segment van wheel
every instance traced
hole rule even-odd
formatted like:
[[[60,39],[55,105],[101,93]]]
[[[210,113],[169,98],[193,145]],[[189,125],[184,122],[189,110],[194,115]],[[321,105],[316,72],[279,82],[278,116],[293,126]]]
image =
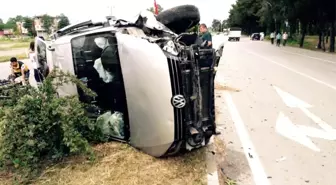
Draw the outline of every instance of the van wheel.
[[[197,7],[192,5],[182,5],[180,6],[175,7],[165,10],[157,15],[157,20],[166,26],[174,32],[178,34],[185,32],[192,27],[200,23],[200,13]]]

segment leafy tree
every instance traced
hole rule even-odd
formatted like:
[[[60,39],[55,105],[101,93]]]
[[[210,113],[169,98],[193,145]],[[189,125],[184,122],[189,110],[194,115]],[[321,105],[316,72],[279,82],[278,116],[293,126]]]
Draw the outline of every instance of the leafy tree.
[[[36,33],[34,25],[34,21],[33,19],[29,17],[25,17],[24,20],[24,26],[23,24],[24,28],[26,28],[28,30],[28,34],[31,36],[35,36],[36,34]]]
[[[58,29],[60,29],[65,27],[69,25],[70,25],[70,21],[69,21],[68,17],[63,14],[62,13],[59,17],[60,21],[59,19],[58,25]]]
[[[222,28],[221,21],[216,19],[213,19],[212,24],[212,26],[211,26],[214,32],[215,31],[222,31]]]
[[[24,21],[24,20],[23,16],[19,15],[18,15],[14,18],[9,18],[6,23],[5,26],[5,28],[10,29],[14,29],[15,32],[17,29],[17,27],[16,22],[20,22]]]
[[[53,23],[54,20],[53,17],[50,16],[46,14],[42,16],[43,27],[49,35],[51,32],[51,30]]]
[[[0,31],[2,31],[5,27],[5,25],[2,19],[0,17]]]
[[[9,18],[6,23],[4,27],[6,29],[13,29],[15,32],[17,30],[16,21],[17,23],[16,18]]]
[[[76,154],[80,153],[89,154],[93,157],[91,148],[89,144],[90,140],[99,142],[104,141],[103,137],[99,138],[98,136],[103,136],[102,127],[95,124],[93,120],[89,119],[85,111],[84,106],[76,96],[59,97],[56,90],[61,85],[67,83],[74,83],[84,91],[88,96],[96,96],[94,92],[87,88],[81,81],[71,74],[62,72],[58,69],[54,69],[38,89],[30,86],[0,86],[0,95],[8,98],[0,98],[0,166],[11,169],[6,167],[14,167],[20,178],[25,177],[32,177],[35,171],[41,168],[42,162],[46,160],[56,161],[70,154]]]
[[[225,29],[229,28],[228,21],[227,20],[223,20],[222,23],[222,29]],[[220,30],[222,31],[224,30]]]
[[[162,12],[163,10],[162,6],[159,4],[157,4],[158,9],[158,13]],[[155,12],[155,11],[154,7],[151,7],[146,10],[153,12],[154,14]]]
[[[17,15],[15,18],[15,21],[17,22],[21,22],[25,19],[24,18],[22,15]]]
[[[249,33],[257,31],[263,31],[267,33],[275,31],[285,32],[289,32],[290,39],[299,40],[299,44],[302,48],[306,34],[310,34],[319,35],[318,49],[325,49],[325,42],[329,40],[327,39],[330,34],[330,51],[334,53],[335,31],[335,23],[336,19],[335,14],[336,8],[334,0],[237,0],[236,4],[232,5],[229,13],[228,24],[230,26],[241,27],[245,33]],[[297,39],[296,35],[300,35],[300,39]]]

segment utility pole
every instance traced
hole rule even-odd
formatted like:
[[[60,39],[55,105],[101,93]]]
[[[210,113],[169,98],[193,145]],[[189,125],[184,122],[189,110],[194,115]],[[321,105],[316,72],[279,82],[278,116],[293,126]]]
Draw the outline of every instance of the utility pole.
[[[113,16],[113,10],[114,6],[110,6],[106,7],[109,8],[110,16]]]

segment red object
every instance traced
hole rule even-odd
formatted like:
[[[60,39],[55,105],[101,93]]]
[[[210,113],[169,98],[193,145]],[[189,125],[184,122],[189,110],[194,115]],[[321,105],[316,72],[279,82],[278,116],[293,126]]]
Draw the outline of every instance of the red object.
[[[155,15],[158,15],[158,7],[156,1],[157,0],[154,0],[154,11]]]

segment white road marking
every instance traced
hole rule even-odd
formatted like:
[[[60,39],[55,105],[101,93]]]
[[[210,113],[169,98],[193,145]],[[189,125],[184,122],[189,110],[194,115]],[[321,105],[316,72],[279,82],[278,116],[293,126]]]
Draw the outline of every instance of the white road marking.
[[[296,97],[287,92],[286,92],[275,86],[273,86],[283,101],[288,107],[301,109],[306,115],[319,125],[323,129],[318,129],[313,127],[301,125],[295,125],[291,122],[289,118],[285,116],[282,112],[280,112],[276,123],[276,131],[280,134],[289,139],[296,141],[296,142],[305,146],[317,152],[320,152],[320,150],[312,141],[308,136],[328,140],[336,140],[336,130],[334,129],[320,118],[312,113],[307,109],[312,107],[311,105]]]
[[[282,90],[278,87],[277,86],[273,86],[276,91],[286,105],[287,106],[291,108],[296,108],[301,107],[306,108],[310,108],[313,106],[309,104],[298,98],[294,96],[289,93]]]
[[[283,49],[279,49],[283,52],[288,53],[301,56],[317,60],[329,63],[336,64],[336,61],[332,61],[319,58],[310,56],[308,55],[306,55],[294,52],[286,51]],[[262,41],[261,43],[263,43]]]
[[[332,61],[319,58],[310,56],[308,55],[306,55],[298,53],[286,51],[282,49],[280,50],[283,52],[284,52],[297,55],[302,56],[304,57],[313,59],[329,63],[336,64],[336,61]]]
[[[229,92],[225,91],[224,92],[224,97],[229,111],[232,119],[236,128],[236,130],[238,137],[239,137],[244,150],[244,153],[246,157],[253,175],[254,181],[256,185],[271,185],[259,158],[259,156],[256,151],[255,152],[254,146],[249,136],[248,132],[242,119],[237,109]],[[224,85],[224,80],[223,76],[220,75],[220,73],[216,73],[216,83],[220,83],[218,84]]]
[[[229,92],[225,91],[224,95],[228,109],[231,115],[233,121],[236,128],[236,131],[239,137],[243,147],[245,155],[248,161],[251,171],[253,175],[254,181],[256,185],[270,185],[270,183],[265,172],[258,155],[254,148],[254,146],[250,138],[244,123],[240,116],[236,107]]]
[[[312,142],[310,138],[295,125],[291,122],[291,120],[287,117],[281,112],[280,112],[276,122],[276,131],[281,135],[287,138],[295,141],[300,144],[305,146],[317,152],[320,152],[320,149]]]
[[[317,79],[308,75],[291,68],[286,66],[282,64],[269,59],[254,52],[247,50],[245,50],[249,53],[265,60],[275,64],[284,68],[295,73],[312,80],[316,82],[326,86],[334,90],[336,90],[336,86],[334,86],[330,84],[323,81]]]
[[[299,108],[305,115],[311,119],[321,127],[324,131],[333,135],[332,138],[336,138],[336,129],[332,128],[330,125],[325,122],[320,118],[314,114],[309,111],[308,108],[310,108],[313,106],[309,104],[298,98],[294,96],[289,93],[282,90],[278,87],[277,86],[273,86],[278,94],[282,99],[287,106],[293,108]]]

